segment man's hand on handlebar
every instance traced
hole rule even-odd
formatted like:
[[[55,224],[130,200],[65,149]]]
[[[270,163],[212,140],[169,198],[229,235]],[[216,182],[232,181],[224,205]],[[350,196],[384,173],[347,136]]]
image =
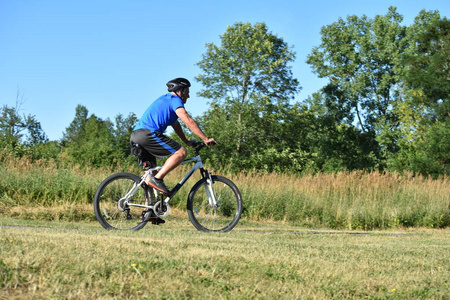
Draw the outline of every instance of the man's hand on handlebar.
[[[188,146],[196,148],[198,146],[202,145],[202,144],[206,145],[207,146],[215,145],[218,143],[212,138],[208,138],[203,141],[203,143],[202,142],[194,141],[196,140],[187,141],[185,144]]]
[[[213,145],[216,145],[217,143],[214,138],[209,138],[203,141],[207,146]]]

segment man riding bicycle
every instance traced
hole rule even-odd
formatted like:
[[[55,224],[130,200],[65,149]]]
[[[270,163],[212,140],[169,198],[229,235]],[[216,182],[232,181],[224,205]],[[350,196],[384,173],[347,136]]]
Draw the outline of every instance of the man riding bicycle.
[[[181,164],[187,155],[187,150],[177,142],[163,134],[169,125],[173,128],[175,132],[187,146],[191,146],[194,141],[188,141],[177,118],[185,123],[187,127],[207,145],[214,144],[217,142],[212,138],[208,138],[193,119],[189,115],[185,110],[184,105],[189,97],[189,92],[190,82],[184,78],[175,78],[167,83],[168,93],[155,100],[145,112],[135,127],[130,139],[131,144],[138,144],[145,150],[157,158],[169,157],[157,174],[150,176],[146,179],[146,183],[152,187],[170,196],[170,192],[164,183],[163,179],[167,174]],[[155,159],[152,163],[156,163]]]

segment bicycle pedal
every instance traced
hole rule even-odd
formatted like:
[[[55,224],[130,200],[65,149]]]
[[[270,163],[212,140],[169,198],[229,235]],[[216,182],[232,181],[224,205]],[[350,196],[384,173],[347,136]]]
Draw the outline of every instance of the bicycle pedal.
[[[154,215],[152,211],[149,211],[144,214],[143,215],[142,219],[147,222],[151,222],[154,225],[164,224],[165,222],[166,221]]]
[[[149,219],[149,223],[150,222],[154,225],[158,225],[166,223],[164,222],[166,221],[158,217],[153,217]]]

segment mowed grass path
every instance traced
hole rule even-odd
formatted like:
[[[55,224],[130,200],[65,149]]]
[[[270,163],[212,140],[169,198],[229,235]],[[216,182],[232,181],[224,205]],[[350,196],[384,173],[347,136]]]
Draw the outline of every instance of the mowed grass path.
[[[232,232],[224,234],[209,234],[196,231],[185,217],[169,218],[169,222],[161,226],[149,226],[138,232],[105,231],[96,222],[78,223],[27,221],[0,216],[0,299],[350,299],[450,299],[450,230],[415,230],[369,232],[317,231],[275,223],[256,223],[243,221]]]

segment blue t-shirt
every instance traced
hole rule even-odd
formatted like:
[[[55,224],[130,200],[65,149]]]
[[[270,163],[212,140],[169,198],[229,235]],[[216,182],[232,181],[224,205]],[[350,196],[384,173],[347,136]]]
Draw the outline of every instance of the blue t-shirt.
[[[181,99],[181,98],[170,93],[162,96],[155,100],[145,112],[133,130],[144,129],[148,129],[153,132],[155,131],[162,133],[166,130],[167,126],[172,125],[178,118],[175,112],[177,108],[183,107],[184,109],[184,104]]]

